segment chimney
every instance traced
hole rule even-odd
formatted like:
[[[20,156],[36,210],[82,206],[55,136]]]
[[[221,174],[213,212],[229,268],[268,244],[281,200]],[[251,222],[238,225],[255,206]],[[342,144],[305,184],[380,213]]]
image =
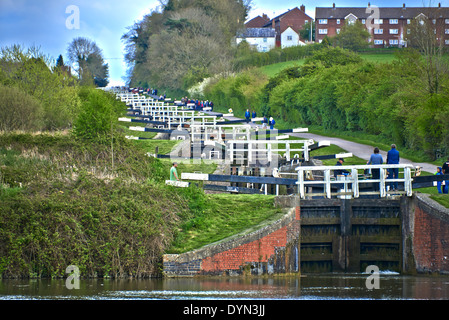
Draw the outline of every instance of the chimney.
[[[370,7],[370,2],[368,2],[368,7]]]
[[[333,9],[335,9],[335,3],[333,3]]]
[[[439,3],[438,5],[439,9],[441,7],[441,3]]]
[[[268,15],[267,17],[267,13],[266,15],[264,12],[262,17],[266,20],[269,20]]]
[[[403,4],[403,8],[404,10],[406,6],[404,2]]]
[[[305,12],[305,7],[306,6],[302,5],[301,4],[300,9],[302,12]]]

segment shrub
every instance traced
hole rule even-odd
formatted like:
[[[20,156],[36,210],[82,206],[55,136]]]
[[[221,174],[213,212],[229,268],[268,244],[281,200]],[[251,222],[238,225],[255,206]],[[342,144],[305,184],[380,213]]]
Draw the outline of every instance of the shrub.
[[[0,131],[10,131],[17,130],[32,131],[41,129],[43,121],[43,107],[39,101],[25,92],[13,87],[7,87],[0,84]]]

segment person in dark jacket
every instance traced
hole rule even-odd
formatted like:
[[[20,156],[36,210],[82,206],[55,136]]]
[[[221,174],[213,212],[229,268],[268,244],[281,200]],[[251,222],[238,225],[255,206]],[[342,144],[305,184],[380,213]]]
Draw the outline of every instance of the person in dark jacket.
[[[349,171],[344,169],[336,169],[338,170],[334,170],[334,177],[337,177],[339,175],[348,175],[349,173]],[[342,166],[344,161],[344,160],[345,159],[341,158],[337,161],[336,166]]]
[[[389,164],[399,164],[400,160],[400,156],[398,151],[396,150],[396,146],[397,145],[393,144],[391,145],[391,149],[387,154],[387,159],[386,163]],[[389,169],[388,170],[388,179],[398,179],[399,175],[399,169],[397,168],[391,168]],[[398,189],[398,182],[393,182],[391,184],[390,182],[390,187],[393,191]]]
[[[443,163],[442,170],[442,171],[444,175],[449,175],[449,156],[447,160],[444,164]],[[445,185],[443,189],[443,194],[448,194],[449,192],[449,180],[446,180],[445,183]]]

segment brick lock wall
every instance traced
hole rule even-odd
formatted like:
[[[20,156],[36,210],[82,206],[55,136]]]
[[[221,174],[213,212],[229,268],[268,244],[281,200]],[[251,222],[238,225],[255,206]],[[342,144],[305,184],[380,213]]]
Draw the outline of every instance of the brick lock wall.
[[[211,272],[223,270],[239,270],[242,265],[249,262],[268,262],[268,259],[275,254],[275,248],[284,247],[287,245],[287,226],[280,229],[260,239],[240,246],[207,258],[202,261],[202,271],[207,272]]]
[[[237,238],[230,239],[226,242],[213,245],[187,253],[179,255],[164,255],[164,274],[169,277],[178,276],[189,276],[213,274],[240,274],[244,272],[245,267],[249,265],[256,268],[256,275],[261,271],[265,273],[274,273],[295,272],[299,271],[299,256],[300,210],[299,206],[291,209],[285,217],[277,222],[253,233]]]
[[[437,211],[426,204],[418,203],[415,208],[413,249],[417,272],[430,272],[449,273],[449,217],[445,214]]]

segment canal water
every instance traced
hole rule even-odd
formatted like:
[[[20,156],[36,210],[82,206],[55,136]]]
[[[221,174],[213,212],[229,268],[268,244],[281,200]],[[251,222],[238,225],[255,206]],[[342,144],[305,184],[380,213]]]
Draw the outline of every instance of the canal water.
[[[241,300],[369,300],[373,299],[382,300],[449,300],[449,277],[443,276],[408,276],[386,271],[381,272],[376,280],[369,279],[370,274],[309,274],[298,277],[287,277],[257,278],[253,277],[217,278],[204,278],[200,279],[192,278],[133,280],[80,280],[78,289],[67,289],[66,280],[0,280],[0,300],[139,300]],[[372,285],[377,284],[377,288]]]

